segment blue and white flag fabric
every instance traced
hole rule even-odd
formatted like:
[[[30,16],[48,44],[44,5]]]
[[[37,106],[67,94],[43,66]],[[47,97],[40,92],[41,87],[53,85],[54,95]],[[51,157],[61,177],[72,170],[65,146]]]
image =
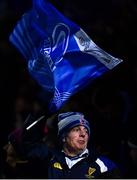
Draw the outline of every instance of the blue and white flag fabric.
[[[70,97],[98,77],[117,66],[122,60],[114,57],[109,54],[97,46],[83,30],[76,24],[67,18],[61,13],[47,0],[33,0],[33,5],[32,9],[24,14],[17,24],[10,36],[10,40],[15,46],[20,51],[27,61],[28,65],[28,69],[33,78],[44,88],[44,91],[51,94],[53,98],[46,97],[42,97],[48,99],[49,111],[54,112],[60,108]]]

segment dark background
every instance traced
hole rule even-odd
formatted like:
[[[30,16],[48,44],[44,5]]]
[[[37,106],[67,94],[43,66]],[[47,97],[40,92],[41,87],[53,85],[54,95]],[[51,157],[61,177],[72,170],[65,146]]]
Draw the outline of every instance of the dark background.
[[[132,131],[135,123],[136,123],[136,109],[137,99],[136,95],[137,83],[137,62],[136,58],[137,38],[136,31],[137,33],[137,2],[134,0],[95,0],[97,1],[89,0],[80,1],[76,0],[54,1],[52,0],[53,4],[59,9],[68,17],[80,25],[96,44],[109,53],[114,56],[123,59],[123,63],[110,72],[105,75],[98,80],[97,80],[75,96],[71,98],[66,108],[67,109],[79,110],[84,111],[88,118],[93,118],[94,116],[96,134],[96,143],[103,144],[105,150],[106,146],[112,153],[114,144],[114,141],[118,142],[128,137],[130,131]],[[0,100],[1,104],[0,111],[0,144],[2,148],[7,141],[8,134],[14,129],[16,118],[16,113],[20,111],[25,119],[27,112],[32,111],[31,107],[33,101],[34,102],[37,96],[37,84],[29,75],[26,68],[26,62],[18,51],[10,43],[8,38],[16,23],[23,13],[31,7],[31,0],[1,0],[0,3],[0,88]],[[105,141],[99,138],[99,135],[103,128],[108,131],[104,136]],[[17,103],[18,98],[21,98],[25,101],[21,108]],[[109,134],[113,144],[108,139]],[[108,142],[111,146],[107,147]],[[101,121],[97,120],[101,118]],[[108,119],[106,118],[110,115]]]

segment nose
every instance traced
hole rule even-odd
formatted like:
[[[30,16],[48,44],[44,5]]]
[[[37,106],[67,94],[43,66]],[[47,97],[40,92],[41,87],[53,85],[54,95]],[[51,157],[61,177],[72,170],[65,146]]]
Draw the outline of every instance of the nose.
[[[86,133],[86,131],[84,130],[80,130],[80,135],[81,137],[85,137]]]

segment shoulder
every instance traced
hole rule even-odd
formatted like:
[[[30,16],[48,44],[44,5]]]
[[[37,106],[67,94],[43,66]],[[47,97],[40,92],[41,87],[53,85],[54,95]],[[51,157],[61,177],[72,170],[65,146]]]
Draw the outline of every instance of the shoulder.
[[[116,162],[112,160],[107,157],[107,156],[99,154],[95,151],[90,151],[90,156],[89,156],[91,163],[94,163],[94,161],[96,165],[95,166],[99,168],[97,169],[101,172],[100,173],[99,177],[102,178],[119,178],[123,177],[121,175],[121,171],[117,163],[114,163]]]
[[[96,160],[96,162],[99,166],[102,173],[113,170],[113,169],[117,169],[118,168],[115,162],[114,162],[108,158],[104,156],[99,156]]]

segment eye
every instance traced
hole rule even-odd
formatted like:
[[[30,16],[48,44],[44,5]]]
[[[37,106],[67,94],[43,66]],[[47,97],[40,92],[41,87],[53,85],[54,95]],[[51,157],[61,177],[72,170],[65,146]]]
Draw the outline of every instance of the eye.
[[[85,130],[85,131],[88,135],[88,130],[86,129]]]
[[[78,132],[79,131],[79,127],[77,127],[73,128],[74,133],[75,132]]]
[[[88,131],[86,127],[85,129],[84,127],[83,132],[85,132],[85,134],[88,134]]]

